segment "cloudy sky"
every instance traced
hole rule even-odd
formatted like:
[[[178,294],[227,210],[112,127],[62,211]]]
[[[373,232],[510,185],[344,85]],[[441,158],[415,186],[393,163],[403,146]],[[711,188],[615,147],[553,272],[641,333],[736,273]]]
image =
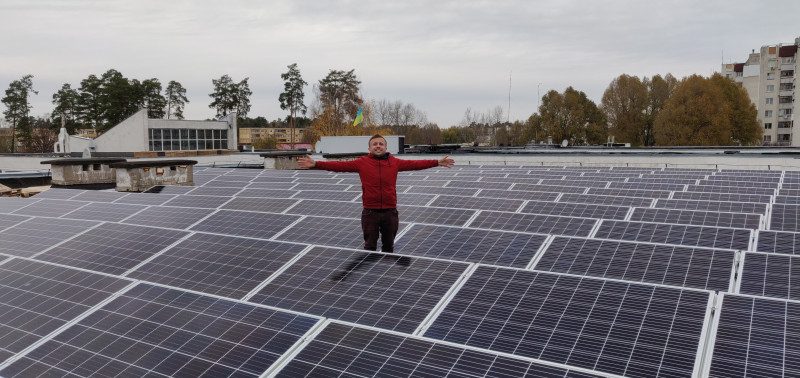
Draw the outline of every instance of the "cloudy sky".
[[[510,91],[510,120],[525,119],[536,110],[539,97],[550,90],[562,91],[569,86],[584,92],[598,104],[610,80],[624,73],[641,77],[670,73],[679,78],[693,74],[707,76],[720,69],[720,63],[743,62],[751,50],[764,45],[793,42],[800,34],[796,19],[800,11],[800,1],[683,0],[663,1],[625,0],[522,0],[504,1],[472,0],[334,1],[262,1],[240,0],[217,1],[83,0],[1,0],[0,5],[0,89],[27,74],[34,75],[33,115],[39,116],[52,111],[52,95],[66,82],[78,89],[81,79],[114,68],[130,79],[158,78],[165,86],[171,79],[183,84],[190,100],[184,115],[189,119],[207,119],[216,113],[208,107],[213,80],[228,73],[236,82],[248,77],[252,92],[250,117],[263,116],[270,120],[286,117],[277,100],[284,87],[280,77],[289,64],[297,63],[302,75],[311,86],[333,70],[355,70],[365,99],[409,102],[427,114],[429,120],[444,128],[461,122],[466,108],[482,114],[500,105],[508,113]],[[310,105],[313,95],[310,86],[306,88],[306,104]]]

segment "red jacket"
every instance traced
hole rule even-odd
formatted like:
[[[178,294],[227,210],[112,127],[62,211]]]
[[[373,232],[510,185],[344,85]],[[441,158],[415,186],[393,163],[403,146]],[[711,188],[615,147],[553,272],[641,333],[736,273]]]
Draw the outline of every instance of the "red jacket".
[[[396,186],[398,171],[421,170],[438,166],[438,160],[409,160],[397,159],[388,152],[381,158],[370,154],[351,161],[324,161],[316,162],[315,167],[319,169],[340,172],[358,172],[362,183],[362,200],[364,208],[377,209],[395,208],[397,203]]]

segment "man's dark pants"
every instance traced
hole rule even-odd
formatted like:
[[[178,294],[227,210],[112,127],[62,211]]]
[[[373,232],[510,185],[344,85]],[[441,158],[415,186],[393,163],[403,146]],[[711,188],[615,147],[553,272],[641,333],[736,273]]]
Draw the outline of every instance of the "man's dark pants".
[[[382,246],[382,252],[393,252],[394,240],[399,227],[399,220],[398,213],[396,208],[386,209],[365,209],[362,210],[361,223],[365,242],[364,249],[375,251],[377,248],[377,242],[380,234]]]

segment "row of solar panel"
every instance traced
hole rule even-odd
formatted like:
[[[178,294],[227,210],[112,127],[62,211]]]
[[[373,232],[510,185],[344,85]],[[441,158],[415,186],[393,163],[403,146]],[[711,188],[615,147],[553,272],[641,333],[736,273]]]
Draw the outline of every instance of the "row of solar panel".
[[[404,224],[395,248],[399,253],[444,259],[576,274],[724,291],[730,291],[735,257],[734,251],[748,248],[730,248],[735,243],[749,243],[749,238],[738,240],[735,235],[715,235],[714,243],[726,242],[732,244],[712,249],[676,246],[669,243],[652,244],[624,242],[624,235],[612,235],[613,227],[604,234],[595,236],[605,240],[574,238],[536,234],[414,224]],[[190,237],[191,233],[172,229],[167,225],[189,215],[166,211],[163,228],[151,228],[133,225],[52,218],[32,218],[12,215],[0,216],[0,252],[15,256],[29,257],[110,274],[140,273],[146,267],[140,266],[166,248],[169,254],[178,251],[194,254],[206,244],[197,245],[194,239],[205,237],[202,233]],[[287,253],[291,256],[298,254],[306,244],[354,248],[359,248],[359,220],[341,220],[334,222],[327,218],[313,217],[297,219],[278,214],[266,214],[262,221],[254,223],[253,218],[228,214],[211,216],[208,223],[199,222],[197,230],[232,235],[252,230],[258,234],[241,236],[268,238],[278,241],[300,243],[290,244]],[[790,255],[772,255],[770,270],[762,268],[751,275],[740,273],[740,284],[760,286],[760,291],[743,291],[753,294],[787,297],[768,293],[796,290],[788,282],[795,275],[793,270],[781,271],[794,257]],[[234,239],[217,235],[224,243],[208,243],[207,248],[251,254],[255,252],[242,247],[255,239]],[[183,269],[160,259],[151,265],[164,269],[168,277]],[[215,276],[226,267],[212,264],[193,274],[205,277],[204,272]],[[779,233],[765,233],[762,242],[776,250]],[[625,230],[640,239],[648,234],[645,229]],[[179,262],[201,259],[202,255],[172,257]],[[286,260],[273,257],[273,263],[283,265]],[[673,230],[675,234],[686,239],[688,233]],[[702,239],[709,231],[703,230],[694,237]],[[258,283],[266,277],[250,273]],[[744,260],[751,261],[763,254],[754,254]],[[782,273],[786,276],[785,283],[778,280]],[[784,249],[794,252],[794,243]],[[247,219],[247,227],[237,223]],[[598,234],[607,231],[600,227]]]
[[[425,300],[388,297],[386,290],[373,296],[395,304],[381,316],[375,315],[376,305],[360,307],[362,313],[349,315],[350,323],[391,326],[377,329],[336,322],[321,323],[318,317],[259,306],[250,302],[273,304],[276,290],[264,290],[246,303],[226,299],[20,259],[9,259],[0,266],[0,304],[3,334],[0,340],[0,373],[5,376],[64,375],[145,376],[149,374],[205,376],[257,376],[272,368],[278,376],[376,375],[381,369],[402,375],[441,376],[445,373],[508,376],[594,376],[586,371],[632,376],[697,376],[705,369],[708,375],[763,376],[797,374],[798,343],[788,342],[799,335],[791,320],[800,315],[800,303],[724,294],[716,316],[712,318],[713,294],[708,292],[484,266],[475,269],[446,303],[440,314],[418,330],[423,337],[397,333],[391,329],[408,329],[427,320],[418,316],[415,324],[404,324],[394,317],[402,300],[409,305],[404,320]],[[327,305],[325,316],[335,312],[347,317],[346,292],[339,292],[335,299],[301,297],[301,302],[277,304],[314,312]],[[373,281],[385,279],[379,259],[357,281],[370,282],[372,288],[387,288]],[[284,290],[321,285],[294,285],[282,281]],[[289,279],[315,279],[299,271]],[[350,304],[365,297],[363,287],[348,294],[360,294]],[[714,327],[707,345],[704,336],[712,322]],[[310,261],[301,264],[303,270],[316,270]],[[562,367],[538,363],[533,360],[567,365]],[[330,259],[321,252],[313,259]],[[701,359],[708,347],[709,359]]]
[[[435,210],[439,212],[458,212],[473,215],[472,209],[515,211],[519,213],[554,215],[585,218],[627,220],[644,222],[690,224],[691,225],[758,229],[763,228],[782,231],[800,231],[796,216],[800,205],[786,204],[768,204],[717,202],[713,203],[696,201],[665,200],[654,203],[650,201],[639,201],[635,198],[617,197],[623,205],[600,205],[563,202],[531,201],[453,196],[422,196],[411,194],[398,194],[399,198],[412,205],[425,206],[425,209],[417,209],[413,206],[403,207],[422,218],[411,218],[411,222],[435,222],[426,214],[430,212],[428,206],[454,208]],[[62,216],[77,210],[69,217],[79,217],[87,212],[111,212],[105,209],[114,209],[116,218],[103,220],[118,221],[141,211],[142,207],[122,205],[127,202],[140,203],[153,202],[171,206],[181,206],[274,212],[304,215],[329,215],[360,218],[360,206],[357,202],[327,200],[323,201],[260,197],[184,196],[154,198],[154,195],[147,196],[128,194],[118,198],[116,193],[105,198],[121,205],[94,204],[82,209],[84,202],[68,203],[48,199],[68,196],[76,201],[86,199],[87,193],[72,194],[70,190],[55,190],[38,203],[30,204],[18,201],[0,204],[0,211],[12,212],[25,215]],[[740,213],[715,211],[676,209],[671,207],[700,207],[702,203],[705,208],[714,208],[720,210],[740,210]],[[767,211],[769,224],[757,214],[746,211]],[[663,208],[631,208],[624,205],[665,206]],[[342,193],[325,191],[326,197],[333,198]],[[558,200],[564,200],[568,195],[562,195]],[[464,223],[447,223],[453,225],[459,225]]]

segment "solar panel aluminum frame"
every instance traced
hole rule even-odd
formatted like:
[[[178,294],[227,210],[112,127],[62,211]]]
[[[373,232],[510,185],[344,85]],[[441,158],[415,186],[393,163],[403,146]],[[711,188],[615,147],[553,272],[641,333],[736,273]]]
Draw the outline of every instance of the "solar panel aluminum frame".
[[[0,364],[0,371],[6,368],[35,349],[46,343],[72,326],[78,323],[96,311],[133,288],[140,282],[138,281],[132,281],[126,286],[112,295],[88,309],[78,316],[62,325],[58,328],[30,345],[24,349]],[[64,267],[107,276],[127,280],[131,280],[128,278],[121,277],[104,273],[52,263],[37,261],[41,263]]]
[[[303,351],[303,349],[313,341],[328,325],[335,324],[345,325],[369,330],[384,333],[392,334],[406,338],[416,339],[420,341],[449,346],[512,359],[563,369],[577,373],[582,373],[594,376],[612,378],[624,378],[619,376],[568,365],[554,363],[549,361],[539,360],[527,357],[514,355],[503,352],[479,348],[462,344],[453,343],[448,341],[432,339],[427,338],[414,334],[411,335],[396,331],[378,328],[371,326],[356,324],[334,319],[326,319],[316,326],[311,329],[301,340],[302,344],[288,351],[269,369],[261,377],[274,377],[280,372]]]
[[[536,266],[543,256],[545,251],[549,248],[553,241],[556,237],[556,235],[548,235],[545,240],[535,254],[525,269],[528,270],[534,270],[535,265]]]

